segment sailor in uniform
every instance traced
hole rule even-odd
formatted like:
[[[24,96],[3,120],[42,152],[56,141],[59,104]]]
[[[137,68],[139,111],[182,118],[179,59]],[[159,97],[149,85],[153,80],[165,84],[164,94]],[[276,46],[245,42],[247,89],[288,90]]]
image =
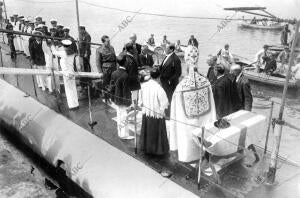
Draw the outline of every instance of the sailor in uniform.
[[[23,35],[19,35],[19,42],[18,40],[20,48],[20,52],[24,53],[24,46],[23,42],[24,42],[23,36],[24,37]],[[23,16],[21,19],[20,17],[19,30],[20,32],[24,32],[24,22],[25,20]]]
[[[14,17],[13,30],[19,32],[19,19],[17,14],[15,14]],[[15,49],[17,52],[20,51],[19,42],[19,35],[15,35],[14,43]]]
[[[30,55],[28,47],[29,47],[29,38],[28,36],[24,36],[22,37],[23,43],[24,52],[27,58],[28,57],[30,56]],[[29,33],[28,30],[30,28],[29,21],[28,19],[25,19],[24,24],[23,32],[25,33]]]
[[[51,50],[54,55],[60,57],[60,64],[63,74],[64,72],[63,78],[68,107],[72,110],[77,109],[79,108],[78,97],[75,78],[74,75],[74,61],[75,53],[70,46],[73,44],[70,40],[63,40],[61,41],[63,48],[64,49],[57,50],[55,46],[51,44]]]
[[[78,51],[76,43],[76,41],[71,35],[70,37],[69,31],[70,33],[70,29],[69,27],[64,27],[64,29],[63,27],[64,37],[62,38],[67,39],[72,41],[71,49],[72,47],[73,51],[77,53]]]

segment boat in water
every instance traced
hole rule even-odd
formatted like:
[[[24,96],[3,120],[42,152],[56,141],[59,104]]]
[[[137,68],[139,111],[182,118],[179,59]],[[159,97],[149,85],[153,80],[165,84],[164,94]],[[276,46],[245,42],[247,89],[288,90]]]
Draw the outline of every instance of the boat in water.
[[[275,86],[280,87],[284,87],[284,86],[286,79],[282,77],[278,77],[270,75],[265,74],[267,73],[262,72],[258,73],[254,67],[250,67],[248,68],[244,68],[244,75],[251,81],[257,82],[261,82],[261,83]],[[293,78],[289,80],[288,85],[289,88],[293,88],[298,89],[300,86],[300,79],[298,80]]]
[[[284,25],[285,24],[280,23],[276,23],[266,24],[265,25],[261,24],[252,24],[246,21],[242,21],[244,22],[239,23],[239,27],[242,28],[259,29],[264,30],[268,30],[281,31],[283,29]]]
[[[243,18],[241,22],[237,25],[241,28],[256,29],[266,30],[281,31],[284,27],[286,20],[281,19],[270,13],[271,12],[266,11],[266,7],[235,7],[231,8],[224,8],[224,10],[231,11],[240,12],[257,16],[264,17],[259,19],[258,20],[255,16],[253,19],[245,19]]]
[[[284,87],[285,81],[286,80],[285,77],[286,75],[281,74],[280,77],[269,75],[263,72],[258,73],[256,70],[256,63],[250,63],[249,61],[241,59],[238,55],[238,58],[237,55],[234,55],[235,63],[243,67],[244,68],[243,71],[244,75],[252,82],[256,82],[268,85],[270,85],[278,87]],[[289,81],[288,86],[289,88],[293,88],[296,89],[300,88],[300,79],[291,78]]]

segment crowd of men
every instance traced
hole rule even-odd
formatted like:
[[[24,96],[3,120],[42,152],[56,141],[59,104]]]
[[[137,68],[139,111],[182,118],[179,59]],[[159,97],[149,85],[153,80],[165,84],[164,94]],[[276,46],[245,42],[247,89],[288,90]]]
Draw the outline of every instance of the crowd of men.
[[[116,55],[115,49],[110,43],[110,38],[105,35],[101,37],[102,44],[96,51],[96,66],[99,72],[103,74],[102,82],[96,86],[102,90],[102,95],[107,103],[113,102],[116,106],[118,129],[118,136],[122,139],[134,139],[128,128],[128,122],[132,108],[138,106],[142,108],[143,117],[140,142],[141,148],[145,153],[153,155],[164,155],[168,153],[170,148],[167,136],[165,120],[170,120],[172,110],[175,117],[171,106],[174,92],[177,88],[182,77],[182,63],[176,53],[180,47],[180,40],[176,45],[168,41],[164,35],[163,43],[165,47],[165,57],[160,64],[156,66],[147,45],[137,44],[137,35],[131,34],[129,42],[125,45],[120,54]],[[30,34],[29,38],[25,35],[19,35],[13,32],[7,34],[11,52],[11,59],[15,58],[17,54],[22,53],[31,60],[33,67],[41,69],[51,69],[67,71],[69,75],[79,70],[90,73],[91,37],[82,25],[81,28],[79,45],[69,34],[70,29],[61,25],[54,19],[50,20],[50,27],[46,27],[46,22],[40,17],[36,17],[35,21],[31,22],[22,16],[14,15],[6,24],[6,29]],[[212,88],[214,102],[208,101],[216,106],[209,111],[215,111],[210,115],[217,115],[217,120],[241,109],[252,111],[252,97],[249,83],[242,73],[242,68],[234,63],[227,43],[219,52],[208,61],[210,68],[207,75],[207,79],[197,72],[197,76],[209,84]],[[69,109],[79,108],[75,78],[71,75],[63,77]],[[198,49],[198,40],[192,35],[188,42],[188,49],[192,51],[187,56],[192,60],[199,56]],[[37,76],[36,81],[38,86],[43,90],[53,91],[53,83],[49,77]],[[195,66],[191,66],[189,77],[185,80],[182,86],[191,86],[190,80],[192,79]],[[80,82],[81,90],[85,92],[90,81],[88,78],[81,78]],[[150,72],[150,80],[141,74],[144,68],[148,68]],[[148,43],[155,45],[154,35],[150,36]],[[190,61],[189,65],[196,65],[195,61]],[[48,39],[42,36],[57,37]]]
[[[91,72],[90,62],[91,48],[90,41],[91,43],[91,37],[86,30],[84,26],[80,26],[80,40],[79,45],[70,34],[70,28],[62,26],[56,19],[52,19],[49,21],[50,25],[46,27],[46,21],[43,21],[42,17],[38,16],[32,21],[27,18],[16,14],[10,17],[10,20],[5,20],[5,24],[6,30],[13,31],[8,33],[7,34],[7,39],[10,50],[10,55],[13,60],[15,60],[17,55],[23,55],[30,60],[32,68],[43,70],[45,69],[66,71],[70,74],[75,71]],[[36,85],[44,91],[48,90],[51,94],[54,90],[60,92],[60,80],[56,75],[54,78],[50,76],[36,75]],[[83,96],[87,95],[87,86],[90,82],[88,78],[80,78],[81,94]],[[67,46],[67,54],[74,56],[71,60],[69,56],[65,61],[61,56],[55,55],[54,50],[62,49],[62,51],[66,49]],[[78,108],[78,99],[76,93],[76,98],[72,99],[68,98],[68,102],[71,100],[77,101],[75,106],[73,105],[69,106],[69,109]],[[66,86],[65,88],[66,94],[69,93]],[[71,63],[75,67],[70,67]],[[70,41],[70,45],[69,42],[62,42],[64,41]]]

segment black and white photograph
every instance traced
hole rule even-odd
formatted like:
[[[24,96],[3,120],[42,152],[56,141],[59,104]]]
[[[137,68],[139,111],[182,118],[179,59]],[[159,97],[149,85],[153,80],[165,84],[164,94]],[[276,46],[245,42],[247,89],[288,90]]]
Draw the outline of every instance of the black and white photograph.
[[[0,0],[0,198],[296,198],[300,196],[300,101],[300,0],[140,0]]]

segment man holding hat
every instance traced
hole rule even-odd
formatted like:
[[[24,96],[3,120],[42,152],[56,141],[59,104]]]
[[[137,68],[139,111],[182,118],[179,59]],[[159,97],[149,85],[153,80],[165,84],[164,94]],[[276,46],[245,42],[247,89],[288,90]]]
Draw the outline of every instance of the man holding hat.
[[[60,61],[61,69],[64,74],[63,78],[66,96],[69,109],[73,110],[79,108],[78,97],[75,78],[73,74],[74,74],[74,64],[75,54],[73,50],[70,47],[72,43],[70,40],[62,40],[61,42],[63,46],[63,50],[57,50],[55,46],[53,44],[51,47],[52,53],[56,56],[61,58]]]
[[[42,46],[42,38],[38,37],[31,37],[30,40],[31,40],[29,44],[29,50],[31,58],[31,63],[35,68],[43,70],[45,69],[46,61],[45,63],[45,58]],[[36,75],[36,81],[39,88],[42,88],[43,91],[45,91],[46,81],[46,76],[42,75]],[[34,31],[33,34],[36,35],[43,35],[42,32],[36,31]]]
[[[70,33],[70,28],[66,27],[64,29],[63,27],[64,37],[62,38],[72,41],[72,43],[70,47],[76,54],[78,51],[75,39],[71,36],[70,37],[69,31]]]

